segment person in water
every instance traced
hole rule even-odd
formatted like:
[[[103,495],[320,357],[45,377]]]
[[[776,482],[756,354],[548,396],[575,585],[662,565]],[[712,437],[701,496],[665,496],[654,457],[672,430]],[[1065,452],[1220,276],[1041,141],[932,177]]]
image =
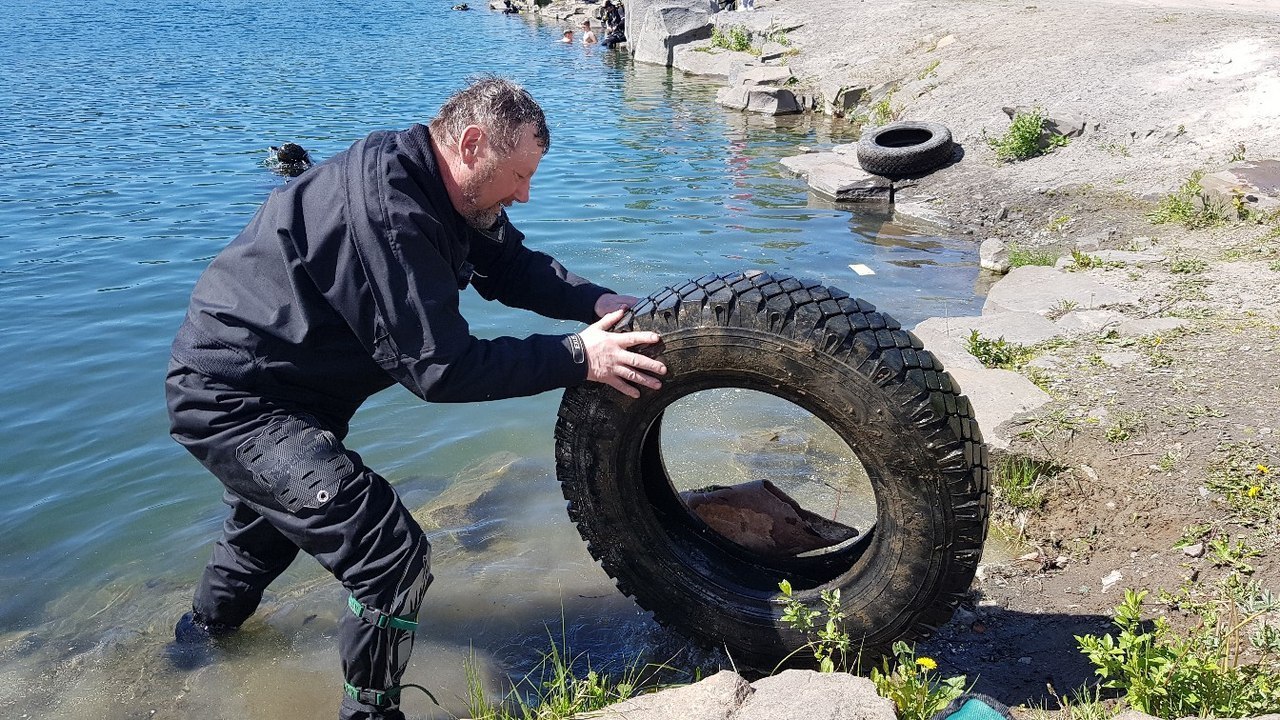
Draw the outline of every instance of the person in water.
[[[312,556],[350,592],[336,631],[344,679],[338,716],[343,720],[403,720],[399,699],[424,596],[432,580],[430,543],[389,482],[343,443],[353,416],[368,397],[397,383],[428,402],[470,402],[526,396],[588,382],[605,384],[632,398],[659,386],[665,365],[632,349],[659,341],[653,332],[610,332],[636,299],[582,279],[545,254],[526,247],[505,208],[529,201],[532,179],[552,141],[543,110],[527,91],[506,79],[486,75],[453,94],[429,123],[400,131],[378,131],[272,192],[243,231],[210,263],[195,286],[184,321],[174,340],[165,385],[172,435],[222,483],[229,512],[188,611],[175,625],[176,653],[193,653],[237,629],[255,612],[267,587],[304,551]],[[469,286],[486,299],[588,326],[579,332],[479,339],[459,311],[460,293]]]

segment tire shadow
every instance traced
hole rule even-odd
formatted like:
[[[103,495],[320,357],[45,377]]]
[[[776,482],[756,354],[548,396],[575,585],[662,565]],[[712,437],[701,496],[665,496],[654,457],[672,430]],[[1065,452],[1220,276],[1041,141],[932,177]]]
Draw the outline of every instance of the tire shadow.
[[[1058,710],[1060,698],[1071,700],[1076,689],[1098,684],[1094,667],[1079,650],[1074,636],[1115,632],[1111,617],[1091,614],[1030,613],[983,607],[980,614],[962,608],[951,622],[917,645],[917,656],[929,656],[937,661],[939,676],[965,675],[974,692],[986,694],[1011,707],[1019,705]]]

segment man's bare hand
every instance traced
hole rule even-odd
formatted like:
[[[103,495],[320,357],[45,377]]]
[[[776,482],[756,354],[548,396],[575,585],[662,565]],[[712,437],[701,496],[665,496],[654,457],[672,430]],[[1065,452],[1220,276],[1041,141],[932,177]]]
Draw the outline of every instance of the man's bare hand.
[[[641,300],[635,296],[614,294],[611,293],[600,296],[595,303],[594,309],[597,316],[602,318],[608,314],[620,309],[626,309],[634,306]]]
[[[627,310],[623,307],[609,313],[579,334],[583,341],[588,369],[587,379],[609,385],[630,398],[639,398],[641,387],[657,390],[662,384],[654,375],[665,375],[666,367],[661,362],[628,350],[634,346],[658,343],[660,338],[657,333],[646,331],[617,333],[609,331],[622,317]]]

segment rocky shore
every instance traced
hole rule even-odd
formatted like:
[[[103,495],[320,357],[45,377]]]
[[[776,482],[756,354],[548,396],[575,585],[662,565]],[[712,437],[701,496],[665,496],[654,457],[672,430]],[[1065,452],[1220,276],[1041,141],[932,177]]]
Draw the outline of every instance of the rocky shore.
[[[894,180],[862,172],[851,146],[800,149],[783,164],[807,179],[813,191],[838,201],[893,203],[894,211],[980,245],[987,300],[980,316],[927,319],[914,330],[969,394],[998,460],[1026,458],[1044,469],[1034,485],[1042,500],[1032,507],[1012,508],[996,487],[996,524],[970,601],[920,651],[938,659],[941,674],[967,676],[976,689],[1016,708],[1058,708],[1071,691],[1098,680],[1076,646],[1075,635],[1112,631],[1110,616],[1126,588],[1208,594],[1242,566],[1204,550],[1215,542],[1246,551],[1249,582],[1273,591],[1280,587],[1277,558],[1280,488],[1269,468],[1279,465],[1280,381],[1272,364],[1280,349],[1280,306],[1273,290],[1280,277],[1280,14],[1268,0],[1088,0],[1084,2],[757,0],[754,12],[717,12],[700,0],[628,0],[628,50],[637,60],[726,81],[718,100],[732,109],[763,114],[807,113],[868,128],[902,119],[946,124],[958,148],[951,162],[921,177]],[[712,701],[690,700],[690,688],[663,711],[651,700],[617,709],[611,717],[748,717],[767,702],[737,681],[710,678]],[[1038,108],[1069,142],[1028,161],[1000,162],[990,143],[1007,131],[1015,108]],[[800,718],[834,717],[803,700],[806,681],[795,677],[783,694]],[[974,340],[1016,348],[1021,355],[1001,369],[974,353]],[[559,0],[543,12],[558,18],[592,13],[594,4]],[[1243,513],[1240,492],[1260,500]],[[1155,603],[1151,614],[1176,613],[1173,607]]]

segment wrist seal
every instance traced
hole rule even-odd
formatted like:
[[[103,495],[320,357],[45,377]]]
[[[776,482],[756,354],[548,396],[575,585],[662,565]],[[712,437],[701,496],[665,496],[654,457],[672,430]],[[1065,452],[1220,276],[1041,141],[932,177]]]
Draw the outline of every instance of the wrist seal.
[[[566,336],[566,340],[575,364],[583,364],[586,360],[585,345],[580,335],[575,332]]]

